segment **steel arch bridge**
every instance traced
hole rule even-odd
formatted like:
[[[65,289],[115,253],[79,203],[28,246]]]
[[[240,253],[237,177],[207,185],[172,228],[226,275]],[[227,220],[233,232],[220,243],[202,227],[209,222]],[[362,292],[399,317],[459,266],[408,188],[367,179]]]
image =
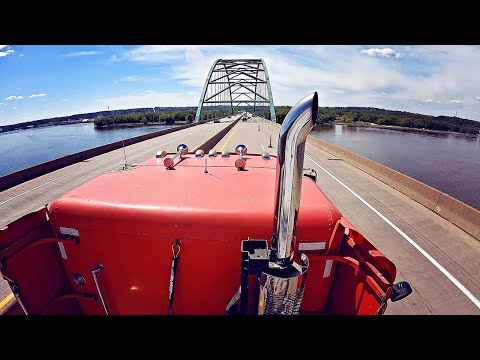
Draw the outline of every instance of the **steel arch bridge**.
[[[263,59],[217,59],[210,69],[201,95],[195,118],[196,123],[202,119],[202,111],[209,107],[228,106],[231,110],[232,115],[234,111],[234,106],[239,107],[246,107],[253,108],[253,113],[263,107],[269,107],[270,113],[270,119],[275,122],[276,118],[271,88],[267,69]]]

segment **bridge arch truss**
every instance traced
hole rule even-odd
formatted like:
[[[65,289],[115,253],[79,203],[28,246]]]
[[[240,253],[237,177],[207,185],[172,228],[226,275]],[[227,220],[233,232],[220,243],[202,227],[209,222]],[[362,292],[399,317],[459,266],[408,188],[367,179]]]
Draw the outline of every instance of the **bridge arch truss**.
[[[263,59],[219,59],[215,61],[210,70],[203,88],[195,118],[196,123],[202,119],[202,112],[206,110],[224,108],[229,108],[233,115],[235,107],[248,109],[254,112],[268,110],[270,119],[275,122],[276,118],[271,88],[267,69]]]

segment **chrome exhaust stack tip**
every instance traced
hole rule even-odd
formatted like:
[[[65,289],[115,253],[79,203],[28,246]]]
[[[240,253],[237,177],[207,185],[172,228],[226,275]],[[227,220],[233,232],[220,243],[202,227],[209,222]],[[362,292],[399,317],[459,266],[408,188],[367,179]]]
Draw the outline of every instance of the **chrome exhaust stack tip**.
[[[299,315],[305,287],[308,267],[309,267],[309,259],[305,254],[301,254],[301,266],[293,261],[288,267],[274,271],[269,270],[261,272],[260,279],[258,311],[258,315]]]

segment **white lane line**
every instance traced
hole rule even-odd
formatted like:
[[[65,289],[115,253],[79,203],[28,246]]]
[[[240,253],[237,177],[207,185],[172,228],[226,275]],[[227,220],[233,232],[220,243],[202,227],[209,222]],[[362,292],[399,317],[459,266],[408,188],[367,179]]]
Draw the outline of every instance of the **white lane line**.
[[[83,168],[76,171],[71,172],[64,175],[51,180],[45,183],[43,183],[35,187],[6,200],[2,202],[0,202],[0,206],[10,201],[15,199],[28,193],[44,186],[50,183],[54,182],[63,178],[80,172],[85,171],[86,168],[94,166],[97,166],[102,163],[111,160],[111,159],[117,157],[114,155],[106,158],[95,163],[89,165],[85,165]],[[173,142],[173,138],[170,142],[165,145],[168,145]],[[191,134],[183,134],[187,136]],[[128,145],[131,146],[136,144],[131,144],[133,145]],[[115,149],[117,150],[112,150],[115,151],[120,149]],[[180,134],[176,134],[174,135],[178,135]],[[174,137],[177,138],[177,136]]]
[[[424,256],[439,270],[461,291],[474,303],[476,307],[480,309],[480,301],[462,284],[430,255],[421,247],[387,218],[366,201],[347,186],[327,170],[314,161],[314,160],[307,155],[305,156],[330,176],[351,193],[375,213],[383,220],[389,225],[405,239],[414,247]]]
[[[265,151],[265,148],[263,144],[260,144],[263,150]],[[258,135],[257,134],[257,138],[261,143],[261,141]]]

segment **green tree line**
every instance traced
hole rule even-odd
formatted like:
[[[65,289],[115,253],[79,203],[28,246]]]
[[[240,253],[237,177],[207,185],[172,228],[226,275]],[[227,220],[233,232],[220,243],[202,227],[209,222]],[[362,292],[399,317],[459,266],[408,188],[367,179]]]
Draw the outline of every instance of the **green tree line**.
[[[374,108],[360,107],[319,107],[317,121],[319,123],[331,123],[335,121],[356,124],[371,123],[379,125],[390,125],[410,128],[449,131],[468,134],[479,134],[480,128],[480,122],[451,116],[437,116],[425,115],[401,111],[397,111]],[[277,122],[282,123],[289,109],[285,107],[276,109]]]
[[[173,124],[176,122],[183,121],[192,122],[194,118],[195,114],[193,111],[168,111],[166,112],[149,112],[137,114],[127,114],[112,116],[105,116],[99,117],[94,120],[95,127],[100,128],[114,125],[140,123],[146,124],[151,123],[164,123],[168,125]]]
[[[35,120],[8,125],[0,125],[0,133],[3,132],[25,129],[29,127],[34,127],[50,125],[56,125],[67,124],[73,121],[77,121],[85,119],[91,119],[103,116],[111,116],[129,114],[137,114],[150,112],[183,111],[196,111],[196,107],[157,107],[151,108],[142,108],[124,109],[112,110],[78,114],[66,116]]]
[[[186,111],[178,111],[156,112],[150,112],[138,114],[128,114],[112,116],[107,116],[96,118],[94,121],[95,127],[100,128],[106,127],[114,125],[125,124],[144,123],[142,124],[162,123],[170,125],[180,122],[186,122],[191,123],[195,118],[196,111],[190,110]],[[205,120],[228,116],[229,111],[225,109],[218,109],[216,110],[202,111],[202,119]]]
[[[396,111],[373,108],[344,107],[346,108],[319,108],[319,114],[318,118],[320,122],[328,123],[337,120],[347,123],[371,123],[381,125],[389,125],[410,128],[449,131],[468,134],[478,134],[480,130],[480,122],[475,121],[452,116],[435,116],[418,114],[402,111]]]

